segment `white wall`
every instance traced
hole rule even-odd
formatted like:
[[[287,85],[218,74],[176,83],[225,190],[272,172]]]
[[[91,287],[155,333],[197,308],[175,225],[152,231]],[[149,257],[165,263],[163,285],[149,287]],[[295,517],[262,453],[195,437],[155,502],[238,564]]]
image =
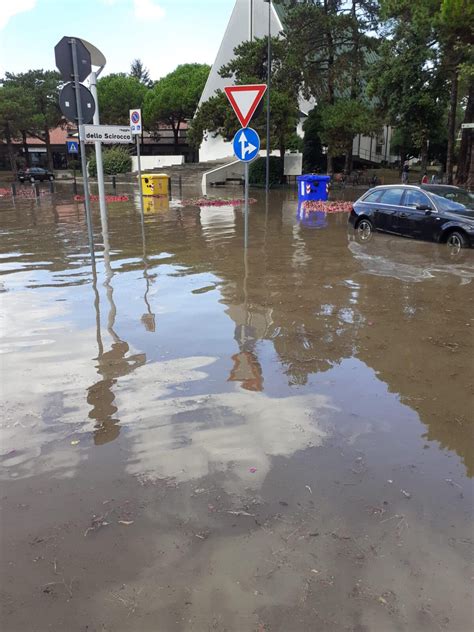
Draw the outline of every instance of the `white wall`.
[[[226,142],[221,136],[213,137],[212,134],[208,133],[207,139],[203,141],[199,151],[199,161],[204,162],[234,157],[233,150],[233,146],[231,142]]]
[[[164,156],[159,155],[155,156],[141,156],[141,171],[184,164],[184,156],[180,155],[170,155]],[[136,156],[132,156],[132,172],[138,172],[138,160]]]
[[[243,42],[250,40],[250,8],[252,8],[253,37],[263,38],[268,34],[268,3],[263,0],[236,0],[234,8],[232,13],[215,61],[213,65],[200,100],[200,104],[206,101],[215,94],[216,90],[235,84],[233,78],[222,78],[219,74],[219,69],[234,57],[234,48]],[[203,162],[221,159],[233,156],[232,143],[225,142],[221,137],[214,138],[209,134],[202,142],[199,153],[199,160]],[[272,3],[271,24],[271,33],[274,37],[283,29]],[[215,35],[220,38],[220,33]]]

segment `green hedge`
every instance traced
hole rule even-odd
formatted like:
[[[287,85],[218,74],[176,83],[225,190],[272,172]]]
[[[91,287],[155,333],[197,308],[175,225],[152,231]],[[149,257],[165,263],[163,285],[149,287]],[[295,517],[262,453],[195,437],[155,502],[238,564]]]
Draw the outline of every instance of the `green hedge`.
[[[120,146],[105,149],[102,154],[104,174],[109,175],[115,175],[130,172],[132,167],[132,160],[127,148]],[[95,155],[93,155],[89,162],[89,174],[95,177],[97,174],[97,168]]]
[[[249,175],[249,183],[255,185],[264,185],[266,181],[266,157],[262,157],[255,160],[250,164]],[[274,185],[281,184],[283,180],[283,164],[280,158],[276,156],[270,156],[270,177],[269,179],[270,185]]]

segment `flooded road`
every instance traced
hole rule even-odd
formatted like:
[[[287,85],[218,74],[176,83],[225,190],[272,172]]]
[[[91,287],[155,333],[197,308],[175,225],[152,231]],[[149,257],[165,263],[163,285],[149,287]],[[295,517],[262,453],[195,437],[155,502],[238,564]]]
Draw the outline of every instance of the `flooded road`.
[[[95,211],[96,267],[91,266],[82,204],[68,201],[0,200],[1,314],[1,481],[2,631],[271,632],[341,631],[374,632],[446,630],[460,632],[472,629],[474,422],[474,250],[451,261],[442,246],[376,234],[370,243],[360,244],[348,234],[346,213],[299,219],[293,193],[272,193],[268,202],[259,191],[251,208],[249,250],[244,257],[242,207],[184,207],[158,199],[147,200],[143,232],[137,202],[109,204],[109,248],[104,250],[97,207]]]

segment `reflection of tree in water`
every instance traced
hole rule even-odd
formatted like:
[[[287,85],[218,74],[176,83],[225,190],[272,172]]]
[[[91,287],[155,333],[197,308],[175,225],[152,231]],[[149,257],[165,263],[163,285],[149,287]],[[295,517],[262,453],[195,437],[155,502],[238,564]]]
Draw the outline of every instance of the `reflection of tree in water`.
[[[243,220],[240,210],[236,208],[234,236],[225,238],[225,249],[219,241],[210,239],[200,230],[199,211],[190,208],[181,211],[179,219],[167,217],[167,225],[157,226],[155,249],[174,254],[173,263],[187,267],[190,273],[211,272],[223,280],[219,287],[226,313],[234,322],[239,351],[232,359],[231,380],[239,380],[244,388],[264,388],[258,353],[258,340],[270,340],[292,385],[306,384],[310,375],[328,370],[346,358],[357,357],[374,370],[392,392],[399,394],[402,401],[414,409],[427,427],[426,439],[440,442],[441,446],[457,452],[465,463],[469,476],[474,472],[473,445],[470,436],[469,383],[464,355],[460,362],[457,349],[449,346],[446,331],[446,313],[433,311],[439,300],[434,294],[440,288],[430,281],[419,283],[402,282],[398,279],[366,274],[360,262],[347,248],[346,215],[332,216],[329,221],[333,229],[329,232],[300,228],[287,221],[279,208],[270,210],[268,220],[254,205],[251,218],[247,286],[242,251]],[[466,291],[462,285],[454,283],[450,285],[452,318],[459,323],[467,322]],[[383,252],[397,265],[397,255],[404,259],[398,247],[392,252]],[[426,254],[421,253],[419,263],[421,268],[427,263]],[[241,345],[242,332],[251,344]]]

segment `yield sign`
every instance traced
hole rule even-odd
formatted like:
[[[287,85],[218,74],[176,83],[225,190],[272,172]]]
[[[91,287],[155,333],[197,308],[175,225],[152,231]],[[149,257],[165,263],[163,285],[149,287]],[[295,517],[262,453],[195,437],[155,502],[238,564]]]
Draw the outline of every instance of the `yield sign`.
[[[267,88],[267,84],[255,84],[251,85],[242,85],[225,87],[224,90],[243,128],[247,127]]]

